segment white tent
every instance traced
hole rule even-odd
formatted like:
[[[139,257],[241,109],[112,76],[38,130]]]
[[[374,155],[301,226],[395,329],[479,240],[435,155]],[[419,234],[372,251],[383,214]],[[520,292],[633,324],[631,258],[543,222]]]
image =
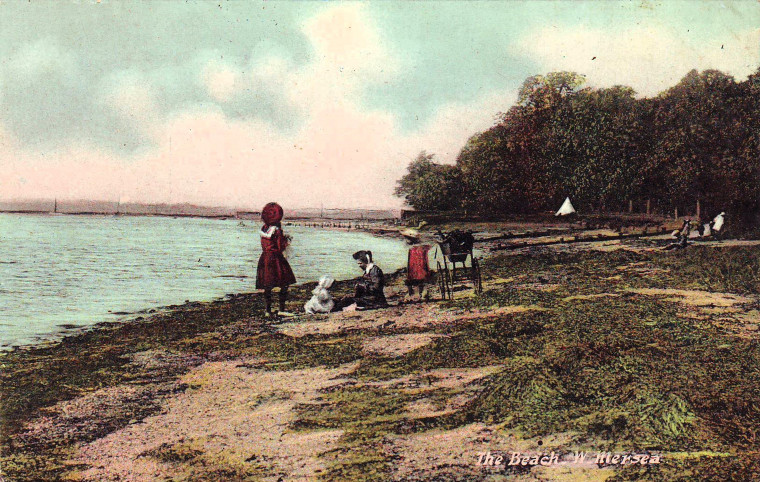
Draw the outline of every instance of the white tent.
[[[556,216],[563,216],[573,214],[577,213],[576,212],[569,198],[570,197],[567,197],[562,205],[555,215]]]

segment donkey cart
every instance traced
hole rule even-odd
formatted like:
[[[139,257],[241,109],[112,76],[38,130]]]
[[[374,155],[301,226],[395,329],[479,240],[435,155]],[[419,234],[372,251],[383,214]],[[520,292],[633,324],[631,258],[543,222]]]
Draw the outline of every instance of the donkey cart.
[[[438,283],[443,299],[453,299],[454,284],[471,284],[476,293],[480,293],[482,289],[481,275],[478,260],[473,254],[474,237],[471,232],[456,230],[446,234],[439,232],[437,236],[442,259],[437,260],[437,269]]]

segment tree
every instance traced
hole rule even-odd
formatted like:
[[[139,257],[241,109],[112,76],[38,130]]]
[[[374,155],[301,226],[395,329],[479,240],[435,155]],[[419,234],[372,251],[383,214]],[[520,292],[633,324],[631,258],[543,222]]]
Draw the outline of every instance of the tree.
[[[554,200],[555,205],[567,194],[582,205],[618,208],[623,206],[626,200],[641,196],[644,186],[645,171],[642,167],[647,149],[644,111],[634,97],[634,90],[620,85],[605,89],[584,89],[563,101],[546,124],[540,145],[541,153],[552,184],[563,191]]]
[[[490,212],[525,213],[554,208],[554,198],[565,191],[553,168],[554,156],[544,148],[551,135],[547,129],[557,110],[572,97],[585,80],[583,76],[570,72],[554,72],[543,76],[533,76],[526,79],[519,92],[518,103],[503,114],[499,123],[487,131],[472,137],[459,154],[457,161],[467,188],[466,204],[472,209]]]
[[[552,72],[544,76],[540,75],[528,77],[523,83],[518,93],[518,105],[535,109],[549,108],[558,104],[562,98],[572,94],[581,86],[585,83],[585,76],[572,72]]]
[[[457,167],[453,165],[444,165],[433,162],[434,155],[422,151],[414,161],[408,166],[407,173],[397,183],[395,195],[404,199],[409,206],[422,211],[444,211],[459,208],[462,193],[460,173]]]
[[[584,76],[569,72],[558,72],[527,78],[520,90],[518,103],[503,114],[496,125],[471,137],[458,155],[456,167],[434,164],[432,155],[421,153],[397,188],[397,193],[418,209],[449,209],[461,206],[481,214],[506,213],[528,213],[553,209],[568,195],[581,206],[621,209],[632,199],[648,199],[669,210],[677,206],[681,213],[691,214],[700,200],[703,214],[710,216],[724,210],[747,224],[760,220],[760,70],[739,84],[730,76],[715,70],[700,72],[692,70],[676,85],[654,98],[636,99],[633,89],[623,86],[599,89],[583,88]]]
[[[653,131],[657,140],[653,155],[668,186],[667,191],[672,203],[689,211],[699,199],[711,212],[722,210],[743,211],[750,208],[745,201],[757,199],[757,147],[753,140],[756,136],[757,122],[752,108],[753,98],[748,80],[742,85],[736,83],[732,77],[716,70],[707,70],[700,73],[693,69],[675,86],[660,95],[657,99]]]

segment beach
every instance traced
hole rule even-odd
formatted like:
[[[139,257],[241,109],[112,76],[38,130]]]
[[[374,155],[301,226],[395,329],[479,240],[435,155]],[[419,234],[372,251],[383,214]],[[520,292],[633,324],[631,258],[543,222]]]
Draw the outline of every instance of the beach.
[[[388,274],[389,309],[267,321],[263,317],[263,298],[255,293],[234,295],[210,302],[190,302],[129,322],[103,324],[63,339],[0,354],[2,414],[0,469],[6,480],[610,480],[670,480],[687,470],[704,478],[750,480],[760,468],[755,441],[760,429],[758,327],[760,316],[757,242],[696,243],[677,255],[660,251],[652,240],[621,240],[612,242],[540,247],[489,254],[483,262],[483,293],[476,296],[468,284],[458,286],[452,301],[433,301],[403,305],[403,273]],[[649,465],[609,463],[572,464],[566,460],[574,452],[660,455],[661,463]],[[294,286],[287,309],[298,313],[314,283]],[[509,465],[511,453],[547,456],[548,464]],[[504,455],[502,464],[484,465],[485,453]],[[351,281],[336,282],[334,295],[349,293]]]

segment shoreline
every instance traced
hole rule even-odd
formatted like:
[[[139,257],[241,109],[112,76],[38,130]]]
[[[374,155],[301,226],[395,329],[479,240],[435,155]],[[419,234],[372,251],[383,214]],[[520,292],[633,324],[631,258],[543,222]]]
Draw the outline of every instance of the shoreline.
[[[187,300],[180,304],[175,304],[152,306],[129,312],[109,312],[106,316],[118,316],[119,318],[111,320],[106,319],[86,325],[77,325],[69,328],[63,325],[53,325],[60,331],[33,335],[38,340],[27,343],[0,347],[0,357],[5,353],[58,343],[68,336],[76,336],[93,329],[112,327],[134,322],[140,322],[155,315],[168,314],[203,304],[212,304],[224,302],[236,297],[262,295],[261,291],[255,290],[248,292],[229,293],[206,300]],[[308,224],[295,224],[302,227],[332,231],[350,232],[351,230],[363,232],[374,236],[405,240],[397,227],[385,224],[375,227],[363,227],[347,229],[340,227]],[[478,256],[483,259],[501,254],[504,250],[501,236],[476,240]],[[532,243],[516,245],[512,248],[518,251],[552,245],[559,247],[564,244],[556,240],[556,236],[547,235],[551,242],[538,244]],[[720,245],[731,246],[754,245],[758,243],[753,240],[722,240]],[[429,231],[422,231],[419,244],[426,243],[437,247],[437,241]],[[692,241],[692,245],[715,245],[718,241],[709,239]],[[309,280],[292,285],[297,288],[307,285],[316,285],[318,280]],[[654,240],[671,239],[667,235],[660,233],[658,235],[650,234],[649,239]],[[394,272],[385,275],[396,279],[406,268],[399,268]],[[336,279],[336,285],[356,279],[358,276],[345,279]],[[627,237],[612,238],[600,242],[623,240]],[[592,240],[576,242],[585,243],[596,242]],[[494,232],[484,231],[485,234],[494,234]],[[528,239],[517,236],[515,239]]]
[[[59,342],[69,336],[75,336],[85,331],[102,326],[110,326],[133,322],[138,322],[157,313],[165,313],[182,309],[198,303],[215,303],[245,294],[255,294],[260,292],[255,289],[251,291],[241,291],[218,294],[213,294],[206,298],[187,299],[183,302],[170,302],[165,304],[145,305],[129,310],[111,311],[111,309],[92,316],[83,324],[78,323],[74,324],[67,320],[49,325],[49,331],[19,336],[23,341],[10,341],[0,346],[0,354],[16,350]],[[395,239],[403,239],[399,236],[382,236],[370,229],[356,228],[355,231],[369,234],[374,236]],[[331,230],[337,229],[330,227],[313,225],[315,226],[304,226],[310,229]],[[316,284],[318,278],[301,281],[297,285],[308,284]],[[107,218],[113,215],[94,213],[86,216]],[[28,213],[34,215],[52,216],[52,213]],[[134,217],[157,217],[155,216],[134,215]],[[344,281],[355,278],[336,279],[336,281]],[[255,275],[245,277],[255,279]],[[235,278],[243,278],[240,276],[231,276]],[[186,294],[183,298],[190,298]]]
[[[109,313],[119,319],[99,321],[88,325],[69,325],[71,328],[61,325],[54,326],[63,328],[59,331],[34,335],[39,340],[29,343],[0,347],[0,361],[3,355],[2,354],[38,348],[47,348],[63,342],[65,338],[80,336],[92,330],[108,329],[133,323],[148,321],[153,317],[171,315],[195,308],[228,302],[237,298],[263,296],[263,290],[256,290],[251,292],[230,293],[208,300],[187,300],[181,304],[164,305],[141,309],[133,312],[127,312]],[[301,309],[311,296],[311,291],[316,285],[319,280],[309,280],[289,286],[289,302],[296,303],[291,293],[305,291],[308,295],[307,299],[299,300]],[[384,274],[386,277],[395,280],[401,276],[405,268],[400,268],[393,272]],[[335,279],[334,287],[342,286],[358,278],[359,276],[353,278]],[[300,316],[305,316],[304,312],[296,312]]]

